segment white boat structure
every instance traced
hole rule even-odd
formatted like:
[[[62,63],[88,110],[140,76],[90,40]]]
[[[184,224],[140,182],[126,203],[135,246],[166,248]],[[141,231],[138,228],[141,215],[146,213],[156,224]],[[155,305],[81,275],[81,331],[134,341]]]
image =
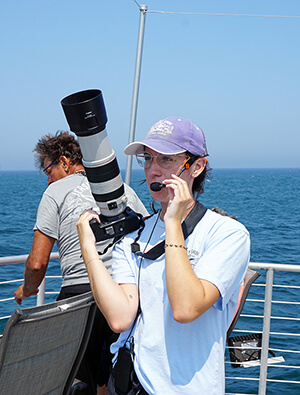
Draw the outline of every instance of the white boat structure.
[[[255,334],[262,334],[261,346],[254,345],[249,341],[241,352],[247,353],[255,348],[255,352],[259,351],[259,358],[252,361],[237,364],[239,369],[235,369],[235,363],[229,359],[229,350],[232,346],[228,346],[225,357],[226,375],[226,386],[227,394],[239,394],[234,390],[239,381],[248,382],[249,394],[256,393],[260,395],[283,392],[293,394],[300,393],[300,291],[300,265],[255,262],[251,262],[249,267],[260,272],[261,276],[251,287],[246,303],[236,326],[233,331],[232,336],[241,336]],[[148,11],[146,5],[140,5],[140,19],[137,50],[129,136],[129,142],[134,140],[139,90],[139,86],[144,36],[145,18]],[[60,276],[46,276],[35,301],[38,306],[44,304],[46,295],[57,293],[47,291],[47,281],[54,278],[60,285]],[[0,257],[0,266],[22,264],[27,260],[27,254],[18,256]],[[0,283],[0,287],[10,285],[16,288],[24,279],[8,279]],[[125,182],[130,184],[132,163],[132,157],[128,156],[127,162]],[[14,300],[12,293],[7,294],[1,293],[1,305]],[[294,273],[296,281],[292,284],[288,284],[284,275],[288,273]],[[285,305],[294,306],[293,315],[285,315]],[[50,258],[49,266],[60,257],[55,251]],[[8,319],[10,315],[0,316],[0,324]],[[277,323],[276,328],[281,327],[281,331],[272,331],[273,322]],[[252,306],[251,310],[258,314],[248,314],[247,306]],[[285,345],[278,348],[278,344]],[[61,288],[58,284],[57,289]]]

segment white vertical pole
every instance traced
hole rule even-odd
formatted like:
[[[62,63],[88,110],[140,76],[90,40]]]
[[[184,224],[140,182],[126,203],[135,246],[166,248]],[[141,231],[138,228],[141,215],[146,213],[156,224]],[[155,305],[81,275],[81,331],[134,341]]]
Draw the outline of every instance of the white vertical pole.
[[[37,295],[37,306],[40,306],[44,304],[45,294],[45,277],[44,277],[39,287],[39,291]]]
[[[145,21],[145,17],[147,9],[147,5],[140,5],[140,18],[138,40],[136,58],[135,74],[133,91],[132,104],[130,124],[129,137],[128,144],[134,141],[136,122],[137,109],[140,77],[141,63],[143,45],[144,33]],[[130,185],[131,178],[132,160],[132,156],[127,156],[126,173],[125,178],[125,182]]]
[[[261,360],[260,372],[259,385],[259,395],[266,395],[266,389],[268,361],[269,338],[270,336],[271,312],[272,299],[273,281],[274,270],[272,268],[267,270],[266,275],[266,280],[265,299],[264,308],[263,331],[262,341]]]

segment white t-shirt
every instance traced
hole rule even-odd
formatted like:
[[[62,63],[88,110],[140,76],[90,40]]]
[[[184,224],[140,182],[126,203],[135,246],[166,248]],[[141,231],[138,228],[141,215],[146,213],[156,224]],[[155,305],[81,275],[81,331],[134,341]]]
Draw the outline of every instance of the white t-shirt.
[[[225,392],[224,359],[226,333],[237,307],[240,284],[246,272],[250,256],[250,242],[249,233],[243,225],[232,219],[208,210],[186,241],[190,262],[197,277],[212,282],[219,290],[221,295],[217,303],[192,323],[182,324],[174,321],[166,289],[164,254],[155,261],[142,259],[139,288],[141,312],[133,332],[135,344],[135,354],[134,367],[139,380],[146,391],[150,394],[193,394],[221,394]],[[117,283],[138,283],[138,269],[141,258],[131,253],[131,244],[137,234],[133,233],[127,236],[115,246],[113,254],[112,276]],[[155,227],[157,214],[146,221],[146,225],[139,241],[142,252],[153,230],[147,250],[164,239],[164,224],[159,218]],[[119,347],[123,345],[128,335],[129,330],[121,334],[117,342],[112,345],[112,352],[116,353]]]

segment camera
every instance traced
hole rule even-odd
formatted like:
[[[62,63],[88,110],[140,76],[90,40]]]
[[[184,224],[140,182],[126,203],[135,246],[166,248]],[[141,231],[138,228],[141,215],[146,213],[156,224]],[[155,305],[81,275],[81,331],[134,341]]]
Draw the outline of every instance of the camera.
[[[133,231],[139,229],[143,222],[142,216],[127,206],[127,200],[121,175],[115,154],[110,145],[106,130],[107,116],[102,94],[101,90],[93,89],[79,92],[70,95],[61,100],[62,107],[71,131],[76,134],[83,156],[83,163],[93,196],[100,210],[100,225],[96,220],[92,220],[90,224],[97,241],[116,238]]]

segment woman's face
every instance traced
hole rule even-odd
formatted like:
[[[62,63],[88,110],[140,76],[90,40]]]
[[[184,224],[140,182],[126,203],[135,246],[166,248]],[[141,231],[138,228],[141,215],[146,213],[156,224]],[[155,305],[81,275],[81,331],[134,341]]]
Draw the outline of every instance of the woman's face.
[[[154,182],[162,183],[166,179],[170,179],[172,174],[178,174],[187,158],[187,157],[184,153],[175,155],[164,155],[157,152],[145,146],[145,152],[151,153],[152,158],[147,161],[144,168],[146,181],[152,197],[155,200],[161,202],[168,202],[169,197],[168,188],[163,188],[159,191],[155,192],[150,189],[150,185]],[[190,175],[190,172],[187,170],[182,173],[180,177],[186,180],[191,188],[193,180]]]

